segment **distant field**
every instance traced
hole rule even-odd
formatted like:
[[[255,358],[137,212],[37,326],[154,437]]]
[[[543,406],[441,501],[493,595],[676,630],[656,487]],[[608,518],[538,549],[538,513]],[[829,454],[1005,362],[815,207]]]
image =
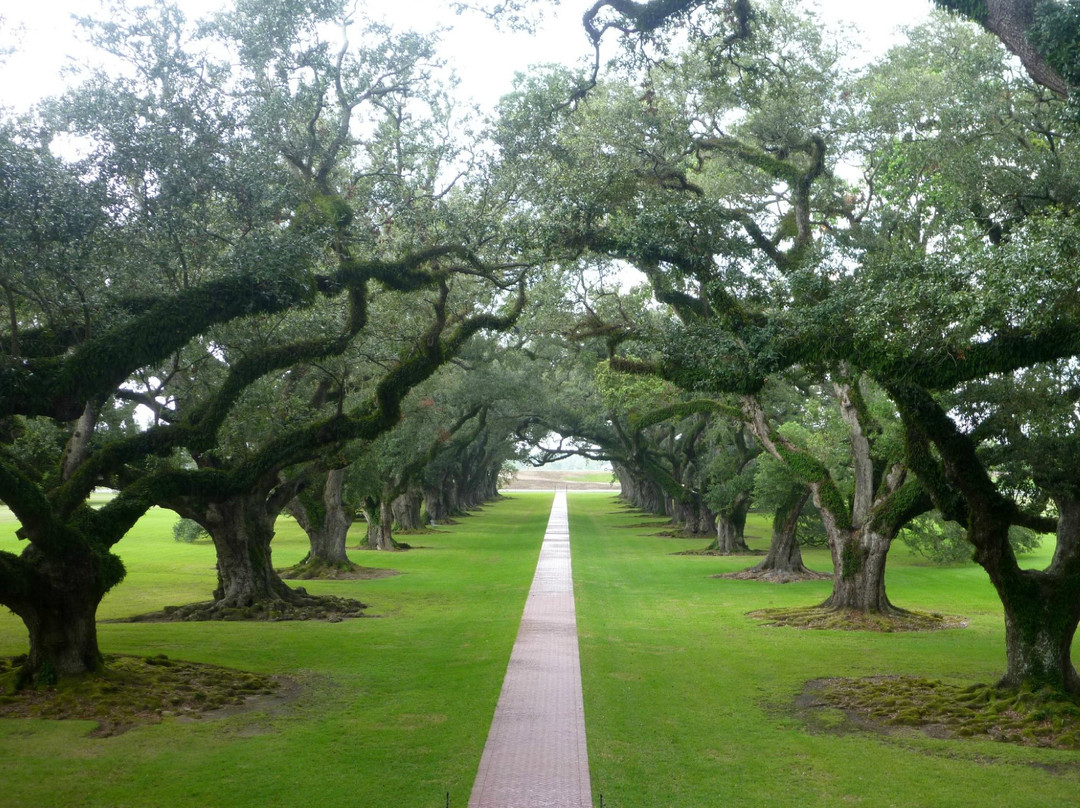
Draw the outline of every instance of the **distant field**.
[[[553,490],[556,486],[570,490],[621,490],[611,471],[571,471],[525,468],[518,471],[514,479],[506,488],[513,490]]]

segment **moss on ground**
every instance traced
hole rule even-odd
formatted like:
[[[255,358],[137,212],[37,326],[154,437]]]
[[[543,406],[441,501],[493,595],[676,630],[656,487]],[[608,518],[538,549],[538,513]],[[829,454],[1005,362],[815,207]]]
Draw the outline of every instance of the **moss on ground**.
[[[842,610],[821,606],[807,607],[766,609],[749,612],[748,616],[764,620],[766,625],[807,629],[890,632],[913,631],[928,631],[967,627],[967,621],[961,617],[915,611],[898,610],[890,614]]]
[[[279,576],[286,580],[370,580],[388,577],[399,574],[397,570],[365,567],[349,562],[338,564],[323,562],[302,562],[296,565],[278,571]]]
[[[25,657],[0,657],[0,718],[75,719],[97,721],[98,727],[91,734],[98,736],[118,735],[136,725],[159,722],[166,717],[198,718],[212,711],[248,705],[254,697],[274,694],[280,685],[272,677],[210,665],[173,660],[163,655],[142,658],[123,655],[106,656],[103,672],[99,675],[61,681],[56,686],[17,690],[15,684]]]
[[[187,622],[210,621],[268,621],[272,622],[318,620],[337,623],[347,618],[363,617],[367,605],[354,599],[327,595],[311,596],[300,586],[293,590],[296,603],[277,599],[241,607],[223,606],[215,601],[198,602],[179,606],[168,606],[161,610],[104,622]]]
[[[953,737],[975,737],[1030,746],[1080,750],[1080,703],[1064,694],[1050,689],[1000,689],[991,685],[960,686],[939,681],[905,676],[853,679],[828,679],[810,683],[817,696],[816,706],[835,707],[882,726],[909,726],[927,729]]]

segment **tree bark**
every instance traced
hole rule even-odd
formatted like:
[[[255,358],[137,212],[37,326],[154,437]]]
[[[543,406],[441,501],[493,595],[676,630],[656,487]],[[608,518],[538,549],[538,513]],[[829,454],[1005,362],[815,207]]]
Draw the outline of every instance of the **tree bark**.
[[[622,492],[621,496],[635,508],[649,513],[660,514],[666,514],[664,494],[660,488],[647,479],[644,475],[634,471],[630,467],[620,463],[613,464]]]
[[[383,499],[376,500],[369,498],[363,506],[363,512],[368,523],[367,538],[366,542],[368,549],[384,551],[391,551],[400,549],[393,538],[392,531],[393,513],[390,503]]]
[[[259,494],[235,497],[219,503],[208,503],[200,521],[213,540],[217,554],[218,586],[213,595],[216,607],[220,609],[242,608],[283,602],[293,604],[297,602],[294,591],[283,582],[273,568],[270,545],[274,535],[274,522],[278,513],[267,513],[265,497]]]
[[[392,504],[393,519],[401,530],[415,531],[424,528],[421,513],[421,495],[415,488],[411,488],[395,499]]]
[[[899,614],[903,611],[893,606],[887,598],[885,584],[885,567],[892,536],[865,527],[860,529],[830,533],[829,543],[834,569],[832,595],[821,605],[834,609],[880,614]]]
[[[281,484],[276,475],[269,475],[247,493],[219,501],[182,497],[166,503],[182,516],[198,522],[209,534],[215,546],[217,561],[218,585],[213,594],[213,606],[205,615],[209,620],[227,610],[246,609],[267,612],[308,604],[309,596],[297,592],[284,583],[273,567],[271,549],[276,518],[296,493],[300,479]]]
[[[96,630],[96,611],[105,592],[123,577],[123,567],[115,556],[108,554],[109,563],[104,565],[90,553],[72,547],[72,551],[60,561],[46,560],[39,556],[33,584],[10,607],[23,621],[29,633],[29,653],[19,676],[20,685],[51,685],[64,677],[79,676],[100,671],[102,664]]]
[[[1080,502],[1058,498],[1059,519],[1057,547],[1052,565],[1044,571],[1022,569],[1005,555],[994,550],[1008,546],[1008,525],[973,515],[972,528],[982,533],[975,558],[987,571],[1004,606],[1007,668],[998,686],[1013,688],[1029,687],[1034,689],[1048,687],[1080,696],[1080,678],[1071,660],[1071,647],[1080,617],[1080,572]],[[995,540],[987,535],[994,530],[1002,532]]]
[[[287,509],[309,537],[310,551],[300,564],[318,564],[338,567],[351,564],[346,553],[347,535],[353,521],[353,512],[343,501],[345,469],[334,469],[326,473],[322,491],[302,493],[288,503]]]
[[[781,504],[774,516],[770,546],[765,558],[757,565],[741,573],[736,573],[734,577],[782,582],[826,577],[807,568],[803,563],[797,532],[798,520],[803,508],[811,496],[808,488],[794,493],[788,501]]]
[[[718,514],[716,518],[716,539],[708,546],[707,551],[725,554],[742,554],[749,553],[750,549],[746,543],[744,535],[746,519],[751,502],[749,495],[740,495],[732,508],[725,513]]]

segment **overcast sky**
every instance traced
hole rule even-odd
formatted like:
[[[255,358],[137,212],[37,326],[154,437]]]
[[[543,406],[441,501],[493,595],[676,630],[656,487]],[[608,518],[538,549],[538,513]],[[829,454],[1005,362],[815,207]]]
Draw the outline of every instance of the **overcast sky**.
[[[494,32],[486,22],[474,17],[456,17],[447,11],[449,3],[442,0],[361,0],[373,15],[382,16],[399,27],[424,27],[427,20],[440,19],[456,27],[445,35],[442,51],[461,77],[465,93],[486,106],[510,89],[514,74],[532,64],[557,61],[572,62],[589,51],[580,23],[581,12],[590,5],[588,0],[563,0],[561,7],[550,14],[547,26],[535,37]],[[64,86],[59,71],[71,54],[78,52],[70,16],[73,11],[90,15],[98,7],[96,0],[33,0],[18,4],[4,3],[4,31],[0,33],[0,47],[14,44],[20,49],[0,66],[0,105],[22,109],[40,97],[58,92]],[[918,24],[929,10],[931,0],[906,0],[890,3],[867,2],[863,0],[816,0],[825,21],[853,23],[863,32],[859,39],[872,54],[881,52],[894,42],[897,26]],[[179,0],[191,20],[223,6],[222,0]]]

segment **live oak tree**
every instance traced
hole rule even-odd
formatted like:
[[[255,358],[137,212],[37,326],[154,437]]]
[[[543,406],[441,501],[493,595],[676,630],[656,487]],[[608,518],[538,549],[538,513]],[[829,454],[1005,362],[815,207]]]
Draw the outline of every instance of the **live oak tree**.
[[[375,438],[396,424],[404,396],[481,330],[506,328],[523,302],[514,288],[519,266],[489,266],[480,255],[502,249],[462,208],[462,230],[445,229],[438,240],[418,225],[431,216],[412,217],[387,188],[341,186],[355,148],[352,114],[359,104],[390,95],[409,82],[387,65],[403,51],[392,45],[376,49],[371,68],[389,73],[352,72],[347,49],[327,49],[301,3],[278,8],[276,18],[256,3],[243,10],[271,35],[308,37],[303,53],[278,52],[280,72],[267,74],[298,93],[293,99],[273,91],[230,96],[238,84],[225,67],[191,46],[181,16],[167,5],[103,32],[101,41],[134,66],[123,80],[93,79],[43,125],[8,138],[23,182],[41,189],[41,203],[22,227],[15,264],[71,276],[54,294],[14,273],[5,274],[8,297],[0,403],[4,439],[0,463],[0,497],[18,517],[26,551],[0,555],[0,600],[24,620],[31,639],[24,679],[37,682],[98,669],[100,662],[93,616],[102,595],[123,578],[123,566],[111,549],[149,506],[183,497],[219,502],[252,495],[283,469],[351,440]],[[289,429],[242,461],[221,468],[214,456],[222,428],[253,384],[302,363],[342,354],[366,325],[368,289],[376,284],[408,294],[428,289],[437,305],[417,344],[403,347],[364,401]],[[188,363],[184,352],[215,356],[215,333],[247,318],[286,317],[319,303],[337,311],[334,328],[252,347],[213,368],[216,382],[144,430],[114,427],[103,416],[166,368],[207,372],[208,361]],[[448,278],[459,269],[490,281],[509,306],[509,314],[487,305],[467,316],[447,315]],[[270,557],[258,541],[241,549],[240,604],[267,594],[282,602],[297,596],[266,573]],[[47,135],[64,125],[87,139],[89,157],[70,167],[48,154]],[[101,483],[119,488],[116,498],[97,510],[86,499]],[[194,469],[168,460],[179,453],[214,460]],[[387,236],[386,212],[401,213],[403,235]],[[32,441],[38,441],[37,465],[21,463]],[[79,212],[73,228],[50,210]],[[401,131],[405,118],[391,105],[392,130]],[[455,239],[463,231],[486,234],[490,241]],[[305,80],[289,83],[292,68],[309,71]],[[73,192],[85,201],[77,208],[70,204]],[[339,81],[323,81],[336,69]]]
[[[835,177],[834,166],[847,147],[850,95],[833,51],[810,21],[774,7],[754,18],[750,37],[700,39],[678,63],[654,65],[637,77],[639,89],[611,81],[598,85],[539,147],[561,177],[550,203],[552,237],[591,253],[632,263],[648,276],[657,299],[671,307],[681,322],[668,333],[664,361],[645,366],[617,359],[615,366],[628,370],[654,370],[683,387],[743,396],[742,418],[765,450],[791,467],[810,488],[829,532],[836,568],[831,608],[893,612],[884,592],[884,558],[896,530],[929,504],[898,458],[877,444],[878,426],[863,403],[862,373],[839,356],[826,356],[821,335],[839,311],[827,311],[828,279],[835,274],[846,284],[837,247],[859,215],[851,189]],[[769,378],[800,364],[830,390],[848,426],[855,473],[855,493],[845,498],[826,467],[779,436],[757,396]],[[510,114],[529,116],[553,90],[536,82]],[[507,153],[536,146],[519,140],[510,142]]]
[[[1073,548],[1068,488],[1051,482],[1069,478],[1068,462],[1046,442],[1038,455],[1028,452],[1027,436],[1037,441],[1067,435],[1071,402],[1070,364],[1077,353],[1076,265],[1075,250],[1078,169],[1069,110],[1007,69],[1000,52],[962,26],[940,20],[914,33],[912,44],[896,51],[887,62],[891,85],[901,97],[885,93],[870,114],[884,124],[872,161],[882,204],[875,235],[861,261],[867,279],[858,308],[865,324],[844,347],[884,386],[904,417],[910,463],[942,514],[964,526],[978,562],[987,570],[1004,606],[1008,663],[1004,685],[1047,685],[1076,692],[1076,675],[1067,652],[1076,626],[1076,594],[1070,582]],[[1013,525],[1058,533],[1054,562],[1045,570],[1021,570],[1008,537]]]

